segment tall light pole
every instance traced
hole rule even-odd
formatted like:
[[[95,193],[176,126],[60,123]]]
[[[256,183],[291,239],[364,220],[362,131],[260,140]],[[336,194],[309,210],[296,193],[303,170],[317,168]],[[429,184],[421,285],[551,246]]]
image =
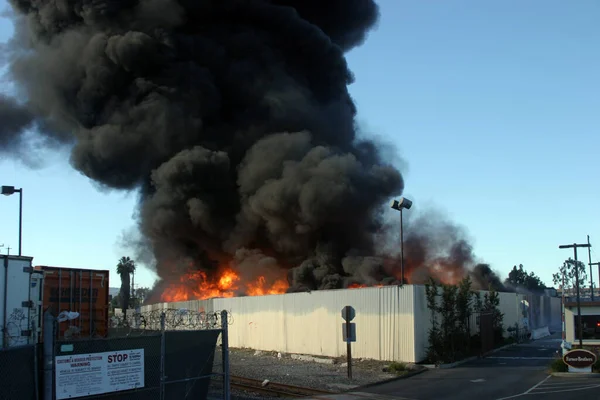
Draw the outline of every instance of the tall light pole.
[[[577,248],[588,248],[592,246],[589,243],[585,244],[577,244],[575,243],[571,245],[560,245],[559,248],[562,249],[569,248],[573,248],[574,252],[575,267],[576,291],[576,299],[578,318],[579,340],[580,348],[583,348],[582,338],[583,334],[583,326],[581,316],[580,298],[579,277],[578,265],[577,252]]]
[[[591,301],[594,301],[594,292],[593,277],[593,273],[591,263],[591,248],[590,239],[589,235],[587,235],[588,253],[588,262],[590,269],[590,281],[591,297]],[[600,280],[600,275],[599,278]]]
[[[403,242],[403,209],[410,209],[412,206],[412,201],[402,196],[399,200],[393,200],[391,203],[391,208],[400,212],[400,233],[401,255],[401,285],[404,285],[405,281],[404,257]]]
[[[21,188],[17,189],[13,186],[1,186],[1,195],[9,196],[15,193],[19,193],[19,234],[18,255],[21,256],[22,254],[22,205],[23,189]]]

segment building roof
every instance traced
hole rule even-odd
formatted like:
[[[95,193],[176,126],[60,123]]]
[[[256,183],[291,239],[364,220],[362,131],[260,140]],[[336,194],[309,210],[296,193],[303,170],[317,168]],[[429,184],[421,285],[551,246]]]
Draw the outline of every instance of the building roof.
[[[27,256],[9,255],[4,255],[0,254],[0,259],[3,259],[8,258],[8,260],[15,260],[30,261],[30,263],[33,259],[33,257]]]

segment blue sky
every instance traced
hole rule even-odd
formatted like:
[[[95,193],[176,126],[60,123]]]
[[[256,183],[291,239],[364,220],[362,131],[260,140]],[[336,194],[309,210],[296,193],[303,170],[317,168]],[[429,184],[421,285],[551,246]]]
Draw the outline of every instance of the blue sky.
[[[443,211],[468,230],[478,256],[505,276],[513,265],[521,263],[551,285],[551,275],[572,252],[558,249],[559,244],[583,242],[591,235],[593,261],[600,261],[600,136],[597,132],[600,120],[600,28],[597,23],[600,2],[594,0],[570,2],[556,0],[450,1],[422,1],[380,0],[382,20],[363,46],[349,53],[348,60],[357,80],[350,90],[358,105],[360,122],[370,131],[396,144],[398,156],[405,161],[406,196],[416,201],[411,213],[431,206]],[[133,193],[100,193],[89,180],[68,166],[68,153],[54,155],[43,169],[30,170],[12,161],[0,160],[0,183],[24,187],[24,254],[34,256],[37,264],[114,270],[117,258],[128,253],[117,244],[121,232],[131,226],[136,199]],[[18,198],[0,198],[0,244],[13,247],[13,255],[17,248]],[[0,18],[0,42],[5,41],[13,32],[9,20]],[[149,287],[155,275],[144,269],[136,277],[137,282]],[[587,263],[587,252],[582,250],[579,257]],[[114,273],[112,287],[120,284]],[[6,7],[6,1],[0,0],[0,8]]]

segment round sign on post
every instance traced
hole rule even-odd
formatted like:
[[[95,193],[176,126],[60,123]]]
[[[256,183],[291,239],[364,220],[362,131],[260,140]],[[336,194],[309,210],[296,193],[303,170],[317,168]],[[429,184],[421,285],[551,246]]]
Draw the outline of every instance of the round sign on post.
[[[351,306],[345,306],[342,310],[341,315],[342,313],[342,318],[347,322],[348,322],[352,321],[355,317],[355,309]]]
[[[597,360],[596,354],[590,351],[582,349],[576,349],[568,352],[563,356],[563,361],[570,367],[578,369],[589,368],[594,365]]]

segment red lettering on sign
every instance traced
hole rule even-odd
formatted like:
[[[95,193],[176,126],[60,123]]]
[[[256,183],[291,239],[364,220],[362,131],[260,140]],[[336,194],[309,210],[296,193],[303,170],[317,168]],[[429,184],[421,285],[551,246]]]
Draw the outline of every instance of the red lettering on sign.
[[[121,362],[123,362],[127,360],[128,359],[128,355],[126,354],[120,354],[116,353],[115,355],[109,355],[108,358],[108,363]]]

